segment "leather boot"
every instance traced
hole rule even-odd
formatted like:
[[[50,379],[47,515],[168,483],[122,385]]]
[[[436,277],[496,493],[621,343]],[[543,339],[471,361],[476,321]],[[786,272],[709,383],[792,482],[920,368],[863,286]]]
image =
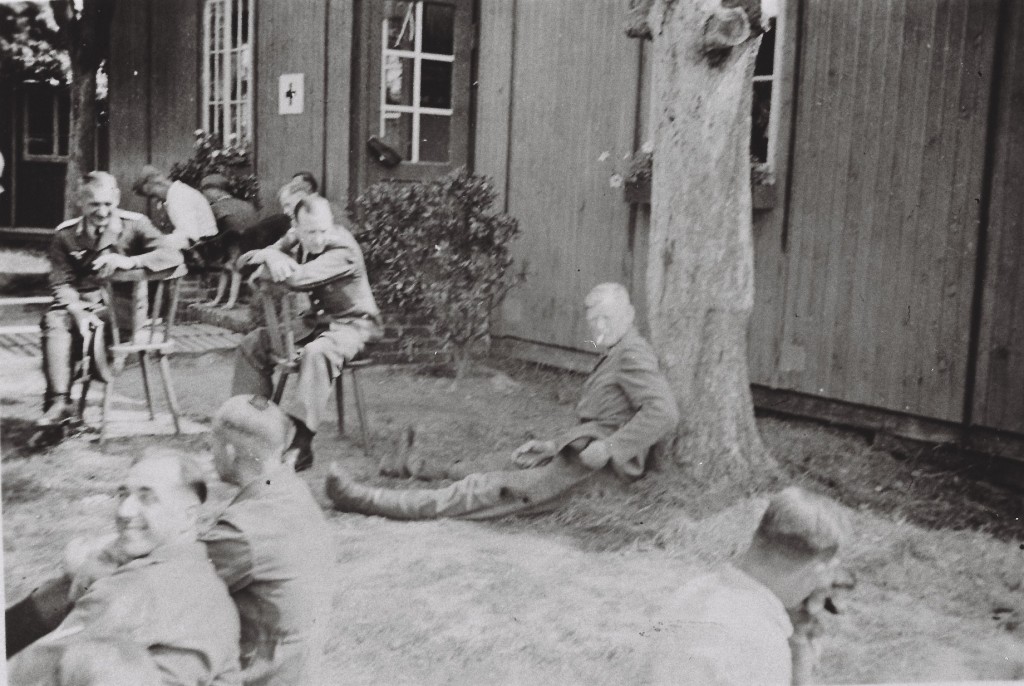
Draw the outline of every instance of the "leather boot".
[[[37,427],[46,427],[57,426],[75,415],[75,408],[68,395],[62,394],[54,397],[50,406],[47,410],[36,422]]]
[[[382,516],[395,519],[430,519],[439,517],[439,504],[434,491],[424,490],[396,490],[367,487],[354,482],[349,475],[336,464],[331,464],[326,480],[326,493],[338,511]]]

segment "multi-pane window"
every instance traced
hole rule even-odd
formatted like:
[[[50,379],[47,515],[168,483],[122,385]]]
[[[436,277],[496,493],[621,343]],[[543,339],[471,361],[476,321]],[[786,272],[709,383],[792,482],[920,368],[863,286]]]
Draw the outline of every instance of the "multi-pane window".
[[[202,128],[208,132],[220,134],[224,142],[243,145],[252,140],[253,21],[252,0],[205,0],[203,16],[203,93]]]
[[[778,94],[776,86],[777,44],[777,2],[764,2],[761,7],[769,16],[768,29],[763,35],[756,59],[753,80],[753,97],[751,143],[750,154],[753,163],[771,166],[774,158],[774,121],[778,107],[776,103]]]
[[[452,86],[455,28],[455,8],[449,4],[419,0],[389,0],[382,29],[381,80],[379,135],[400,153],[405,162],[448,162],[452,115]]]
[[[70,104],[69,94],[66,88],[30,87],[25,90],[23,126],[23,147],[22,158],[28,161],[66,161],[69,152]]]

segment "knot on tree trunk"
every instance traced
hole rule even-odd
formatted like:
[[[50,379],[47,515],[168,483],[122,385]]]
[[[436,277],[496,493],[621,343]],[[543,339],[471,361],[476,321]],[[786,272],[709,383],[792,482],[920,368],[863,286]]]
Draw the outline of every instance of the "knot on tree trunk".
[[[711,66],[718,66],[724,62],[733,48],[763,33],[762,16],[760,0],[723,0],[722,6],[716,9],[707,20],[704,27],[702,49]]]
[[[651,40],[653,37],[649,22],[649,16],[654,0],[629,0],[627,12],[626,31],[626,35],[631,38],[638,38],[647,40]]]

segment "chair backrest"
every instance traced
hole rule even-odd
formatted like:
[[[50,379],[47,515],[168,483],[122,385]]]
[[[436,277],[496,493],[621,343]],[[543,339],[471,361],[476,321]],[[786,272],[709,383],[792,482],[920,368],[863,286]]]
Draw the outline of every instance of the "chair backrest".
[[[256,279],[258,295],[262,305],[265,323],[273,355],[278,363],[290,363],[296,359],[296,350],[294,324],[296,311],[295,294],[283,287],[263,279]]]
[[[175,322],[178,305],[180,280],[188,271],[183,264],[175,268],[152,273],[142,269],[118,271],[105,284],[103,291],[111,322],[114,348],[131,348],[136,351],[165,349],[171,345],[171,333]],[[131,285],[130,309],[127,315],[129,319],[125,328],[132,336],[131,342],[121,342],[122,322],[118,322],[118,307],[115,301],[114,284],[127,283]],[[155,284],[153,296],[149,297],[149,286]]]

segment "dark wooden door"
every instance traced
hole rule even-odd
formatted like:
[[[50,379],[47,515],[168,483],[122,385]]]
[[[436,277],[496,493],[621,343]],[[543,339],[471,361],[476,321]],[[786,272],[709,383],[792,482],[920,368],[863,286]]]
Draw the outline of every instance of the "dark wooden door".
[[[360,23],[361,82],[359,110],[360,116],[353,151],[359,190],[381,179],[420,180],[437,177],[468,162],[471,58],[473,34],[471,0],[374,0],[365,4]]]

